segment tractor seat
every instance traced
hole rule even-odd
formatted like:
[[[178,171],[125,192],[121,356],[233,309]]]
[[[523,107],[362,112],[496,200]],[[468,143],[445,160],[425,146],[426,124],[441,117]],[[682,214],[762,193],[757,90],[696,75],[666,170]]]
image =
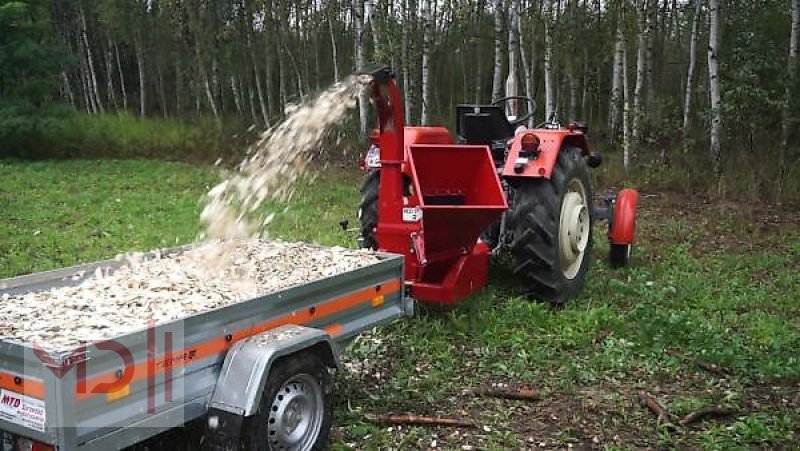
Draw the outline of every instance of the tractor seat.
[[[502,106],[498,105],[457,105],[457,117],[456,132],[459,138],[468,144],[485,145],[490,145],[496,141],[504,141],[509,139],[514,136],[514,127],[509,123]]]

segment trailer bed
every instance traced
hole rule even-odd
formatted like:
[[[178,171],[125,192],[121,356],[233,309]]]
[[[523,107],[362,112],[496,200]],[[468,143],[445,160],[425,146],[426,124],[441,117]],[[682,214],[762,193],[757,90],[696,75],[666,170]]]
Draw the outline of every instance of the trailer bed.
[[[33,342],[13,338],[0,340],[0,430],[58,446],[62,449],[120,449],[204,415],[226,353],[234,343],[287,324],[303,325],[325,330],[338,350],[359,332],[411,312],[410,301],[403,296],[403,258],[395,255],[373,253],[375,261],[358,268],[282,288],[160,323],[139,325],[126,332],[86,345],[44,348]],[[79,283],[99,268],[120,266],[118,261],[107,261],[0,281],[0,296],[17,297],[43,290]]]

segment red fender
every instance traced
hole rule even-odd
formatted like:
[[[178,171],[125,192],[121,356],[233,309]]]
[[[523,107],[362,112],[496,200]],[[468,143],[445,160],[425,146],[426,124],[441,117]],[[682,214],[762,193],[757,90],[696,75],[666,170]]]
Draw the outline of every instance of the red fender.
[[[628,245],[634,243],[635,231],[636,211],[640,195],[636,190],[627,188],[620,191],[615,204],[613,217],[608,235],[609,240],[612,244],[623,245]]]

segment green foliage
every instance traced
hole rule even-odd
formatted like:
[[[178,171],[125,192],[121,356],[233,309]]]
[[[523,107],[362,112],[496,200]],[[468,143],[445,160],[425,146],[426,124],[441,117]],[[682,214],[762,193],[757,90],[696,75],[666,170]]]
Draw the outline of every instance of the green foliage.
[[[11,99],[31,105],[38,106],[50,99],[58,85],[56,76],[65,59],[63,53],[52,43],[53,35],[49,20],[49,11],[48,2],[44,0],[1,0],[0,5],[0,109],[4,108],[2,102]]]
[[[189,161],[210,163],[220,158],[228,164],[237,164],[252,138],[236,121],[223,122],[207,118],[199,118],[190,123],[174,119],[142,119],[126,113],[93,116],[74,112],[65,107],[55,106],[48,107],[45,114],[29,111],[27,115],[23,106],[0,110],[0,155],[34,159],[79,157],[84,158],[110,158],[119,159],[142,158]]]

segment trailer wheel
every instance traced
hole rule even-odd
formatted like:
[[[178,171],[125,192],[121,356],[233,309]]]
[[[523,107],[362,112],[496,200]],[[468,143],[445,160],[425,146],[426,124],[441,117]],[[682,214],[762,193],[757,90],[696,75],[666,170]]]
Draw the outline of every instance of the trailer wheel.
[[[361,188],[362,198],[357,215],[360,223],[361,235],[363,238],[363,247],[370,249],[377,250],[378,244],[374,232],[378,222],[378,196],[380,180],[380,171],[374,169],[365,180]]]
[[[577,295],[585,284],[593,241],[591,231],[593,221],[591,204],[592,190],[589,170],[579,148],[564,148],[560,153],[550,180],[540,179],[523,181],[516,189],[513,217],[514,237],[512,244],[512,252],[514,259],[514,273],[523,277],[529,282],[529,288],[536,297],[554,304],[562,304]]]
[[[252,417],[248,418],[243,430],[244,450],[265,451],[287,450],[306,451],[326,449],[332,421],[331,388],[330,376],[327,368],[317,355],[305,352],[293,355],[280,360],[270,371],[257,413]]]

